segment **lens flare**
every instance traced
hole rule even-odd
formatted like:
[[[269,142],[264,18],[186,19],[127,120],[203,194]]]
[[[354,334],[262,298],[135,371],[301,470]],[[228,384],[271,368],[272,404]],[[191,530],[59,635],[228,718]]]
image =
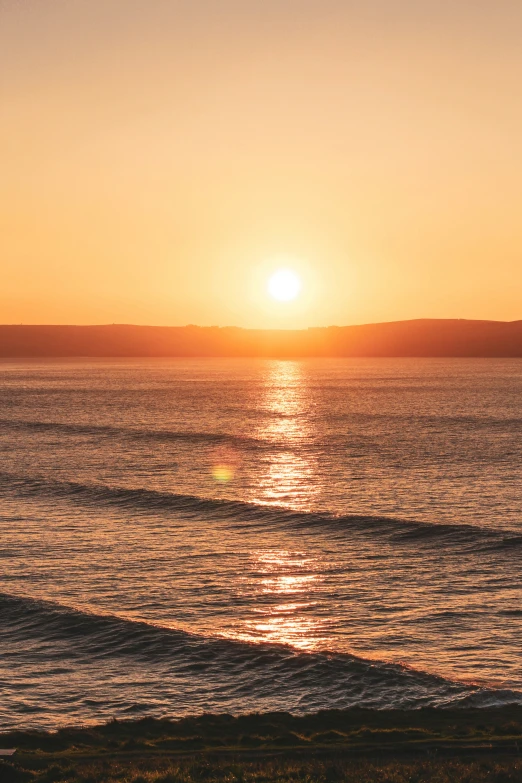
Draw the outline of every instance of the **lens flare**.
[[[240,467],[241,457],[238,451],[233,448],[219,447],[212,450],[208,457],[208,465],[209,471],[215,481],[219,484],[226,484],[230,482],[235,478],[236,474]]]
[[[233,479],[234,475],[234,470],[230,466],[224,465],[217,465],[213,467],[212,474],[215,480],[219,483],[227,483]]]

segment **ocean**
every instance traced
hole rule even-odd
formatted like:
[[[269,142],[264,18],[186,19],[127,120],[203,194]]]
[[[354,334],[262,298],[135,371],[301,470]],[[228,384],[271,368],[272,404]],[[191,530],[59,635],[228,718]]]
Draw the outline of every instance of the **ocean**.
[[[54,728],[68,723],[87,724],[113,718],[228,712],[288,711],[298,714],[354,706],[414,709],[424,706],[492,706],[522,701],[522,413],[522,361],[486,359],[353,359],[312,360],[140,359],[94,360],[0,361],[0,728]]]

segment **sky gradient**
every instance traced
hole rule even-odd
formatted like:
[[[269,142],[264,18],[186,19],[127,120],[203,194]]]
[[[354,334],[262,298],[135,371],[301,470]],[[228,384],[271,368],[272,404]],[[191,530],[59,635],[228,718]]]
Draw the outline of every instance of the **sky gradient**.
[[[517,0],[438,2],[416,0],[113,0],[0,0],[0,143],[3,157],[0,184],[0,323],[140,323],[299,327],[433,317],[454,317],[511,320],[522,318],[522,101],[522,4]],[[302,295],[292,303],[274,303],[266,293],[266,278],[279,266],[291,266],[303,277]]]

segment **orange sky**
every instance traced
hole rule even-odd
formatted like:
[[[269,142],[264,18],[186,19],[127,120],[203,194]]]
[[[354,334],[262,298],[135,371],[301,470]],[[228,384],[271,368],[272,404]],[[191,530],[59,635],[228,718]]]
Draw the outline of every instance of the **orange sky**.
[[[522,319],[522,3],[518,0],[207,0],[0,0],[0,145],[2,160],[0,183],[0,323],[189,323],[269,327],[344,324],[422,317]],[[303,278],[303,294],[293,303],[273,303],[266,294],[266,277],[280,264],[292,266]]]

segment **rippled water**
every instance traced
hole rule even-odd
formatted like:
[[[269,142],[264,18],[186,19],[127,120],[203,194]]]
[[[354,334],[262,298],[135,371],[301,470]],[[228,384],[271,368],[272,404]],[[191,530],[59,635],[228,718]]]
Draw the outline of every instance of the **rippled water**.
[[[118,715],[287,709],[297,712],[356,704],[379,707],[522,702],[522,614],[520,572],[522,548],[521,437],[522,361],[512,360],[382,360],[296,361],[240,360],[139,360],[0,363],[0,621],[0,720],[4,726],[51,726],[73,721],[87,722]]]

